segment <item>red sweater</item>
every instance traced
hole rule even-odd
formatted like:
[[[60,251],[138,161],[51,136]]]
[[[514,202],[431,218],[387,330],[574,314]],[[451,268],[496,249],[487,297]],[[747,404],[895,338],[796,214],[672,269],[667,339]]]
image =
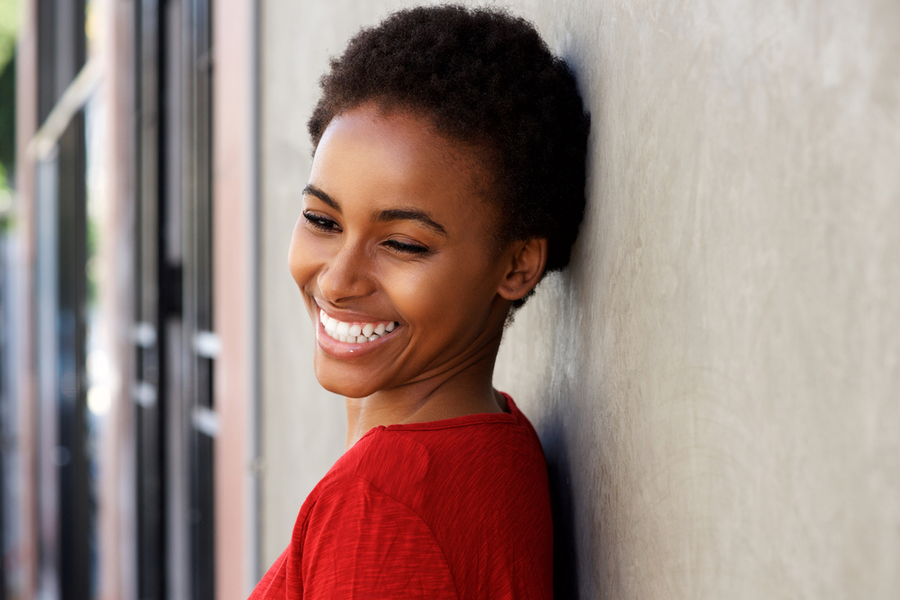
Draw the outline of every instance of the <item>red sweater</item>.
[[[337,461],[303,504],[290,543],[250,596],[250,600],[418,598],[437,599],[547,599],[552,597],[552,529],[546,469],[540,443],[530,423],[507,396],[510,413],[480,414],[433,422],[374,427]]]

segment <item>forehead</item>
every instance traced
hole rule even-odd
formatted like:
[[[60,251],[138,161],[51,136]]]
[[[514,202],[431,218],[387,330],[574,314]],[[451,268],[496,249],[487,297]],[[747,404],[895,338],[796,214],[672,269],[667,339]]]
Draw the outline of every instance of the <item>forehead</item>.
[[[354,208],[377,210],[411,204],[445,219],[461,216],[494,222],[496,216],[494,208],[485,199],[485,170],[476,151],[437,132],[425,118],[403,111],[383,111],[372,105],[365,105],[339,114],[328,125],[316,149],[309,183],[325,191],[340,204],[352,203]]]

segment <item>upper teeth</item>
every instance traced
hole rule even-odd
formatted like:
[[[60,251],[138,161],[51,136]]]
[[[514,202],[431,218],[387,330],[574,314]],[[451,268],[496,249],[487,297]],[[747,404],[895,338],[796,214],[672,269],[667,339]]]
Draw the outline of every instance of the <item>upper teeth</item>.
[[[327,335],[338,341],[346,343],[363,343],[373,341],[395,329],[399,324],[395,322],[365,323],[349,323],[340,321],[327,315],[324,310],[320,310],[320,320]]]

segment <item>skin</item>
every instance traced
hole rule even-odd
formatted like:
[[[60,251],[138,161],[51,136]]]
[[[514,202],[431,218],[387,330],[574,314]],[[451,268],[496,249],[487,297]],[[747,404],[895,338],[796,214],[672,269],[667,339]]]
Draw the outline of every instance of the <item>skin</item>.
[[[349,448],[373,426],[421,422],[506,410],[504,399],[491,387],[493,369],[510,303],[528,293],[539,280],[546,262],[547,240],[531,239],[499,248],[494,236],[499,214],[478,192],[484,179],[476,153],[436,133],[423,118],[401,111],[386,112],[369,103],[333,118],[316,149],[308,187],[304,190],[301,215],[294,229],[289,256],[290,269],[317,330],[313,365],[322,387],[346,397]],[[372,343],[342,343],[328,336],[319,320],[321,311],[340,321],[359,324],[398,323],[397,329]]]

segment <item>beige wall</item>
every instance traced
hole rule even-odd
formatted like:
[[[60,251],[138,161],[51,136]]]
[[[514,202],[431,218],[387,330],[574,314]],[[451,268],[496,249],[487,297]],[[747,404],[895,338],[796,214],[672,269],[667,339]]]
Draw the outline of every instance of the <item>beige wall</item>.
[[[569,516],[558,524],[575,561],[556,565],[574,581],[580,598],[648,599],[745,598],[896,598],[900,589],[900,123],[900,6],[894,0],[661,2],[575,0],[554,3],[518,0],[513,10],[535,21],[551,46],[574,65],[593,119],[587,216],[570,271],[546,281],[508,333],[497,368],[497,386],[514,394],[541,434],[561,505]],[[342,402],[319,391],[310,367],[310,324],[286,268],[286,249],[310,162],[305,126],[328,53],[338,53],[351,32],[402,4],[397,2],[267,0],[262,15],[263,454],[262,559],[269,564],[283,548],[303,498],[343,449]]]

